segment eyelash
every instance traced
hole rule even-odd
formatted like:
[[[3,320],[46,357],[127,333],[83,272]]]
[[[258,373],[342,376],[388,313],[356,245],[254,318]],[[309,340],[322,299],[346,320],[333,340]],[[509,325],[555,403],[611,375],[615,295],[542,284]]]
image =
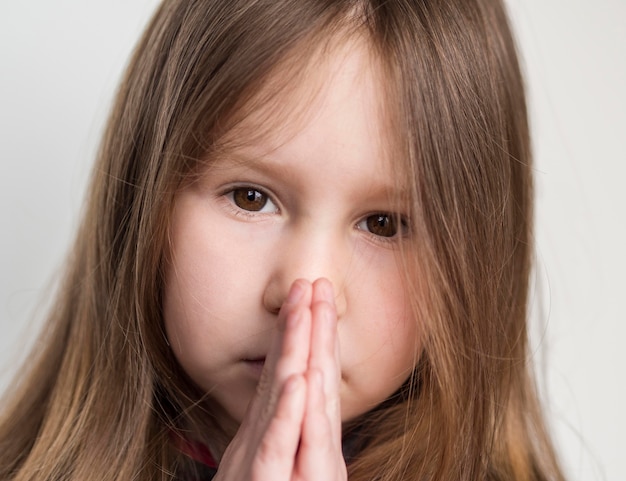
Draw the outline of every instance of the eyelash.
[[[263,189],[250,185],[233,186],[226,191],[220,194],[227,199],[232,207],[235,215],[249,217],[279,213],[280,210],[271,195],[267,194]],[[409,227],[406,217],[402,215],[388,212],[376,212],[363,217],[355,224],[355,228],[369,235],[373,239],[378,242],[389,243],[407,235]],[[392,235],[382,235],[371,232],[370,220],[376,222],[390,222],[394,224],[393,229],[394,231]],[[248,201],[253,202],[263,195],[264,199],[258,210],[247,209],[238,204],[237,194],[245,194],[247,198],[240,197],[239,200],[244,202]],[[262,212],[270,202],[274,207],[273,212]],[[254,195],[255,199],[250,199],[250,194]],[[380,227],[386,228],[386,225]],[[380,220],[385,217],[384,221]],[[376,216],[379,220],[375,220]],[[364,224],[365,228],[361,226]]]
[[[388,243],[397,241],[399,238],[404,237],[408,234],[409,228],[408,222],[405,216],[399,214],[387,212],[379,212],[370,214],[361,219],[356,225],[356,228],[368,234],[378,242],[384,242]],[[391,222],[393,226],[392,228],[394,232],[392,235],[383,235],[374,233],[369,229],[373,226],[369,225],[369,221],[380,222],[382,218],[386,218],[385,222]],[[362,228],[361,224],[366,224],[367,228]]]
[[[266,193],[265,190],[258,188],[252,185],[233,186],[226,191],[220,194],[227,199],[232,207],[235,215],[249,217],[257,217],[260,215],[267,215],[281,212],[276,203],[273,199],[272,196]],[[257,194],[266,198],[258,210],[247,209],[239,205],[236,198],[237,192],[247,191],[248,195],[254,192],[257,198]],[[273,212],[262,212],[270,202],[274,207]],[[250,202],[254,202],[253,198]]]

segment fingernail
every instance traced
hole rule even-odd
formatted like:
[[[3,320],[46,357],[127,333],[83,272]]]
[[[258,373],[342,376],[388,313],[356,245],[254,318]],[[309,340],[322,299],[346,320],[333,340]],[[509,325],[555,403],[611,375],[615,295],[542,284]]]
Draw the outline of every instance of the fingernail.
[[[304,287],[300,281],[295,281],[291,288],[285,303],[293,304],[299,301],[302,297],[304,293]]]

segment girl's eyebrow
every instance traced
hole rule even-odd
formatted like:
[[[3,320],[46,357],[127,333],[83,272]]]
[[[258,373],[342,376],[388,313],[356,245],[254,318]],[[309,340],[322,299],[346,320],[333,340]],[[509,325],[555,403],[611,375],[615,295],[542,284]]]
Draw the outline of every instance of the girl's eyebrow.
[[[240,151],[228,153],[215,162],[214,168],[223,169],[230,174],[238,174],[246,172],[258,173],[267,178],[273,179],[301,182],[306,182],[308,177],[300,178],[295,167],[291,166],[289,162],[276,161],[271,155],[261,154],[257,155]],[[367,196],[371,199],[395,199],[399,204],[399,199],[406,199],[409,192],[405,182],[393,182],[393,179],[383,180],[378,176],[369,176],[366,182]]]
[[[223,171],[229,174],[235,174],[247,172],[255,172],[271,178],[282,178],[289,174],[289,169],[288,164],[284,165],[276,162],[266,155],[255,155],[232,151],[220,155],[212,164],[210,168],[210,172],[216,172]]]
[[[279,176],[285,174],[285,166],[277,162],[267,155],[256,155],[238,152],[230,152],[222,158],[222,162],[226,163],[226,168],[242,168],[242,169],[259,171],[266,174],[274,176]]]

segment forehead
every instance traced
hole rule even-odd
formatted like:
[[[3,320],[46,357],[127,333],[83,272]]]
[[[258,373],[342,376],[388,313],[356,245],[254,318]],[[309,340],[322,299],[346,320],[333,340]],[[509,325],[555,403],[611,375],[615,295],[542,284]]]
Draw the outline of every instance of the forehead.
[[[342,138],[343,142],[336,144],[334,148],[360,153],[366,158],[374,148],[378,162],[377,168],[388,170],[391,166],[393,157],[391,153],[394,142],[386,96],[387,88],[380,62],[373,53],[369,39],[362,35],[352,35],[321,44],[314,49],[307,49],[308,55],[304,57],[290,57],[278,64],[232,116],[225,134],[218,143],[217,152],[232,158],[250,158],[271,157],[272,152],[282,147],[296,144],[303,148],[324,150],[323,139],[327,137]],[[363,136],[354,135],[356,131],[367,134],[367,142],[363,142]]]

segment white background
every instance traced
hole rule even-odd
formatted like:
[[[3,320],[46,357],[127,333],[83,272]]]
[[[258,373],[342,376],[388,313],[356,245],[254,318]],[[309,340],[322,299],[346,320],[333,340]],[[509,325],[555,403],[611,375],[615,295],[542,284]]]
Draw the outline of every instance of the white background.
[[[537,268],[533,310],[533,329],[537,363],[549,403],[547,411],[570,480],[626,480],[626,442],[625,387],[626,289],[626,190],[622,186],[625,177],[626,103],[626,0],[509,0],[509,6],[520,42],[528,83],[536,156],[537,205]],[[156,0],[111,0],[98,2],[81,0],[33,0],[26,2],[0,0],[0,390],[5,388],[36,331],[37,321],[45,310],[45,302],[77,224],[85,183],[115,87],[135,40],[156,5]]]

